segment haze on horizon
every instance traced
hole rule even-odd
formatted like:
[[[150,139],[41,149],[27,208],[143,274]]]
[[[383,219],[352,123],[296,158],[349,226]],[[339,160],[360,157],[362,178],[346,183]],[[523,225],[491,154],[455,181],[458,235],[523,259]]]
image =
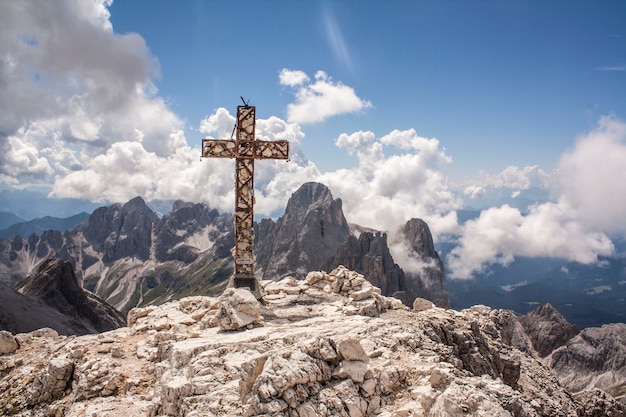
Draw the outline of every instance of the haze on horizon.
[[[282,211],[291,193],[306,181],[324,182],[343,201],[346,217],[352,222],[391,232],[413,216],[425,219],[437,240],[455,234],[459,242],[448,258],[450,277],[468,278],[495,263],[507,264],[518,256],[547,256],[587,263],[616,253],[612,239],[626,237],[626,99],[626,5],[622,2],[527,2],[523,4],[393,1],[364,7],[358,2],[189,2],[28,1],[0,3],[0,106],[0,176],[2,189],[46,189],[51,198],[80,198],[96,202],[123,202],[138,195],[148,200],[202,201],[222,211],[232,211],[234,162],[226,160],[199,160],[202,137],[230,138],[236,108],[242,95],[257,107],[257,139],[290,140],[292,161],[262,161],[256,165],[256,213],[261,216]],[[551,197],[524,210],[501,203],[483,210],[478,218],[461,224],[456,213],[498,191],[515,199],[537,188]]]

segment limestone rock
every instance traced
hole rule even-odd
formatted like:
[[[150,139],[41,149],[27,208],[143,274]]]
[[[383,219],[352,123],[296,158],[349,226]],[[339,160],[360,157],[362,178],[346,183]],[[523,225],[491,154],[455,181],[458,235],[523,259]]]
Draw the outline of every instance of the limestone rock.
[[[65,336],[49,329],[15,336],[21,348],[0,358],[0,413],[21,417],[68,416],[170,416],[193,417],[237,416],[340,417],[459,416],[578,417],[619,412],[619,404],[607,395],[596,391],[580,394],[577,401],[538,358],[517,346],[524,347],[513,313],[481,306],[460,311],[436,307],[416,313],[405,307],[389,309],[398,305],[374,286],[366,299],[356,301],[351,295],[372,285],[360,274],[341,266],[330,272],[312,272],[295,286],[289,279],[280,286],[299,289],[298,293],[275,292],[264,298],[261,308],[264,325],[243,326],[247,331],[223,331],[218,325],[223,303],[240,306],[238,291],[250,294],[247,290],[231,289],[223,298],[191,297],[129,312],[128,326],[94,335]],[[379,309],[376,316],[355,314],[350,308],[373,300]]]
[[[432,301],[417,297],[413,302],[413,311],[417,312],[426,310],[435,307],[434,303]]]
[[[545,357],[553,351],[566,343],[580,332],[577,326],[571,324],[550,304],[545,304],[520,317],[519,320],[532,342],[534,348],[541,357]]]
[[[261,306],[253,294],[246,289],[238,288],[227,288],[220,297],[219,302],[219,309],[217,317],[220,329],[225,330],[239,330],[258,322],[261,318]]]
[[[9,331],[2,330],[0,333],[0,355],[9,354],[15,352],[19,346],[17,341],[13,335]]]

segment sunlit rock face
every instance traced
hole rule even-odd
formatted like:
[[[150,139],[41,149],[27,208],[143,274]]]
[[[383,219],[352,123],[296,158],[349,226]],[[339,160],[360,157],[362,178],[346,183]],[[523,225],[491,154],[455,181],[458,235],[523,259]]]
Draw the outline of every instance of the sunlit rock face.
[[[256,260],[259,273],[263,279],[280,279],[288,275],[300,279],[304,278],[309,271],[318,270],[327,264],[350,234],[350,230],[342,210],[342,200],[333,198],[329,189],[323,184],[312,182],[304,184],[294,192],[288,201],[284,215],[275,222],[270,219],[265,219],[258,224],[256,231]]]
[[[263,300],[245,300],[232,291],[219,298],[199,296],[185,298],[158,306],[132,309],[128,315],[126,327],[95,335],[64,337],[49,329],[14,336],[18,349],[0,357],[0,408],[6,414],[21,416],[196,416],[434,416],[570,416],[621,415],[621,405],[605,392],[589,392],[579,401],[574,399],[529,349],[531,341],[520,331],[519,323],[513,312],[478,306],[460,312],[434,307],[412,312],[397,299],[386,297],[361,274],[340,266],[331,272],[313,271],[301,280],[262,281]],[[234,315],[255,316],[240,331],[219,327],[225,302]]]
[[[520,317],[520,321],[531,340],[534,348],[541,357],[545,357],[557,348],[566,344],[569,340],[580,332],[577,326],[571,324],[550,304],[545,304]]]

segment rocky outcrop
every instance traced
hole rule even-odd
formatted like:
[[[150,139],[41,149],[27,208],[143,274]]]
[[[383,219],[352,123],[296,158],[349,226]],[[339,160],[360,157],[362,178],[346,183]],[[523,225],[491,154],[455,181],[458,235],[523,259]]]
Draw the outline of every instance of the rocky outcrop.
[[[590,409],[614,410],[612,414],[593,413],[590,415],[621,415],[616,410],[620,407],[614,407],[614,397],[626,403],[626,324],[622,323],[611,324],[596,328],[590,327],[580,331],[578,327],[569,323],[551,304],[545,304],[520,317],[519,321],[532,343],[533,350],[554,373],[562,385],[582,399]],[[599,394],[589,398],[589,391],[602,390],[610,394],[608,399]]]
[[[387,242],[387,235],[383,233],[362,232],[358,237],[350,235],[325,267],[329,270],[338,266],[343,265],[368,277],[371,283],[382,289],[384,295],[392,295],[400,291],[407,292],[406,283],[404,271],[394,261],[390,253]],[[406,298],[407,305],[414,300]]]
[[[9,354],[15,352],[19,348],[19,344],[13,335],[9,332],[5,330],[0,330],[0,355]]]
[[[276,222],[270,219],[264,219],[257,225],[255,237],[256,241],[256,264],[258,275],[264,279],[272,279],[277,280],[289,275],[302,280],[310,270],[320,270],[335,254],[337,250],[350,234],[349,227],[342,210],[342,200],[334,198],[329,190],[324,184],[310,182],[304,184],[290,197],[283,216]]]
[[[520,317],[519,320],[532,342],[533,347],[540,357],[545,357],[553,351],[566,343],[580,332],[580,329],[575,325],[570,324],[551,304],[545,304]]]
[[[238,288],[227,288],[219,298],[219,308],[217,316],[217,322],[221,330],[229,331],[232,330],[239,330],[247,328],[251,328],[261,319],[261,305],[253,293],[246,289]]]
[[[626,400],[626,323],[614,323],[597,328],[586,328],[548,356],[545,361],[552,369],[562,384],[575,394],[586,390],[600,389],[616,397]]]
[[[86,291],[80,286],[70,263],[57,259],[49,259],[43,263],[35,274],[18,283],[16,287],[19,292],[31,299],[42,303],[73,319],[80,328],[76,328],[78,334],[103,332],[124,326],[126,321],[123,315],[100,298]]]
[[[79,334],[85,334],[91,332],[86,326],[75,318],[61,313],[57,310],[37,300],[34,300],[20,293],[13,288],[0,283],[0,330],[8,331],[14,334],[31,332],[41,328],[53,328],[60,334],[66,335]]]
[[[261,318],[245,330],[222,330],[218,325],[220,302],[212,297],[190,297],[160,305],[130,310],[127,327],[96,335],[66,338],[48,329],[14,336],[20,347],[9,356],[0,356],[0,409],[14,416],[158,416],[344,416],[348,417],[379,416],[435,417],[474,416],[591,416],[609,409],[611,397],[592,393],[580,403],[564,390],[545,366],[513,344],[516,319],[512,312],[480,306],[459,312],[435,307],[412,313],[397,300],[385,297],[361,275],[342,267],[330,272],[312,272],[303,280],[262,281],[266,295]],[[360,304],[370,302],[381,307],[375,315],[358,314]]]
[[[152,225],[159,218],[145,203],[141,197],[137,197],[122,205],[114,204],[109,207],[102,207],[94,211],[85,224],[81,229],[86,240],[97,251],[104,252],[103,261],[107,263],[125,257],[132,257],[142,260],[147,260],[150,256],[150,250],[152,246]]]
[[[408,257],[416,260],[420,266],[419,271],[414,272],[409,270],[406,273],[406,286],[409,298],[412,299],[419,297],[426,298],[433,301],[437,305],[443,307],[449,307],[449,297],[445,288],[444,277],[444,267],[443,263],[434,247],[432,235],[426,222],[421,219],[413,218],[408,221],[401,230],[401,234],[405,239],[409,247]]]

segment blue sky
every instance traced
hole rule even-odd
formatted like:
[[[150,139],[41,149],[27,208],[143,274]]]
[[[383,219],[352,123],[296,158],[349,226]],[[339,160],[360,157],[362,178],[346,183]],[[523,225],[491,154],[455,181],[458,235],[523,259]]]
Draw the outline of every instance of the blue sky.
[[[318,70],[353,88],[358,96],[371,102],[373,107],[362,112],[334,117],[323,123],[305,126],[304,152],[322,169],[336,169],[354,161],[332,148],[338,134],[354,130],[371,130],[381,136],[394,129],[415,128],[421,136],[437,137],[455,161],[449,172],[454,179],[476,176],[480,169],[496,173],[510,166],[538,165],[551,170],[564,149],[571,146],[577,135],[592,128],[601,115],[611,114],[626,118],[626,4],[622,2],[559,1],[551,2],[370,1],[310,2],[115,1],[110,9],[114,30],[120,33],[137,32],[146,40],[149,50],[159,60],[160,76],[155,82],[161,95],[167,98],[170,108],[188,121],[187,141],[194,140],[191,128],[217,107],[235,108],[242,94],[258,107],[259,118],[274,115],[285,118],[285,108],[294,97],[278,83],[278,72],[284,68],[303,71],[312,76]]]
[[[341,200],[348,221],[388,232],[392,253],[405,270],[423,268],[402,257],[408,251],[395,231],[413,216],[427,220],[436,241],[454,238],[455,246],[447,260],[451,278],[467,278],[486,271],[492,263],[506,265],[519,256],[545,256],[586,263],[617,254],[613,241],[626,235],[626,1],[300,1],[26,0],[0,3],[0,190],[39,190],[55,201],[70,198],[102,204],[127,201],[138,195],[150,202],[180,200],[205,203],[222,211],[232,211],[234,201],[233,160],[199,158],[202,137],[227,138],[233,130],[235,109],[242,95],[257,107],[257,139],[289,139],[291,146],[291,161],[260,161],[255,168],[255,215],[278,217],[291,194],[306,181],[321,181]],[[461,221],[460,210],[481,209],[476,219]]]

